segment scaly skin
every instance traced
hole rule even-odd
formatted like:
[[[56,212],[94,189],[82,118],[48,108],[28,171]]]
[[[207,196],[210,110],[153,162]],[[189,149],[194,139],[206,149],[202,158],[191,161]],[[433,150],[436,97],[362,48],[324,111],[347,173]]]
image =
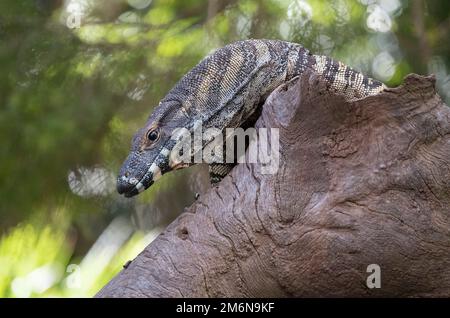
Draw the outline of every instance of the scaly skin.
[[[175,160],[172,151],[177,141],[172,135],[175,129],[183,127],[193,134],[194,123],[200,120],[204,128],[217,128],[223,131],[227,128],[241,126],[257,109],[265,99],[275,88],[310,69],[323,76],[329,88],[343,95],[348,100],[355,100],[379,93],[385,86],[381,83],[364,76],[341,63],[324,56],[314,55],[298,44],[274,40],[247,40],[233,43],[217,50],[205,58],[182,78],[158,105],[145,124],[134,136],[131,151],[119,173],[117,184],[118,192],[128,197],[136,195],[149,187],[163,174],[172,170],[183,168],[188,165]],[[221,176],[229,172],[220,165],[216,165]]]

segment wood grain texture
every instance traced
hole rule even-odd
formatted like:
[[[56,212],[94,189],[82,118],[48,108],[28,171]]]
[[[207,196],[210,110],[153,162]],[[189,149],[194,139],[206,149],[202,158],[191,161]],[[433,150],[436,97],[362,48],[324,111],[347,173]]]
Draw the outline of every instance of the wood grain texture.
[[[256,126],[279,128],[281,156],[278,174],[262,175],[257,164],[239,164],[221,183],[202,196],[180,216],[125,269],[98,293],[97,297],[217,297],[396,296],[450,296],[450,111],[434,91],[434,78],[409,75],[402,86],[351,103],[329,91],[317,75],[309,73],[300,80],[283,85],[269,96]],[[374,263],[381,266],[381,289],[366,288],[367,266]]]

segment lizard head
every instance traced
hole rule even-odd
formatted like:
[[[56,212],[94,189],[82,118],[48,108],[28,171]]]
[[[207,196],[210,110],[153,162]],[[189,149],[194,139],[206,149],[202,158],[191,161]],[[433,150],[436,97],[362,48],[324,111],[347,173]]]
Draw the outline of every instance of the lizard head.
[[[132,140],[131,150],[120,170],[117,181],[117,191],[127,197],[131,197],[136,195],[148,188],[165,173],[174,170],[180,169],[190,165],[175,159],[172,153],[177,142],[177,136],[173,134],[180,128],[187,127],[189,120],[189,116],[180,101],[174,100],[163,100],[151,115],[144,126],[136,132]]]

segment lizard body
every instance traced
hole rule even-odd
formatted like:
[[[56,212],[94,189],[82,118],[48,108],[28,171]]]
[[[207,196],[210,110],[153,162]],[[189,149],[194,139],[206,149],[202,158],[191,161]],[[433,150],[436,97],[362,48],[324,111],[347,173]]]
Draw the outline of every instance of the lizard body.
[[[382,83],[367,77],[340,62],[337,62],[326,56],[314,55],[299,44],[275,40],[246,40],[233,43],[217,50],[205,58],[179,81],[160,102],[143,127],[134,135],[131,152],[120,170],[117,185],[118,192],[128,197],[133,196],[149,187],[164,173],[187,166],[170,159],[177,140],[172,135],[175,129],[182,127],[191,132],[195,129],[194,122],[201,121],[204,128],[216,128],[222,131],[231,127],[241,127],[256,111],[258,107],[275,88],[310,69],[322,76],[330,89],[342,95],[348,100],[355,100],[379,93],[386,87]],[[231,166],[222,164],[211,164],[210,168],[213,181],[218,181],[230,170]]]

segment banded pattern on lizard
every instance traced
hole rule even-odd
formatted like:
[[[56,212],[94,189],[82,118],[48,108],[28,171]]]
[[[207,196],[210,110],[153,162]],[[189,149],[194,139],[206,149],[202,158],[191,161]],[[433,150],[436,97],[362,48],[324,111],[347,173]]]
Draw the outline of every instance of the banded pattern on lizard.
[[[310,69],[322,76],[330,89],[342,95],[348,100],[355,100],[379,93],[386,87],[380,82],[367,77],[345,65],[326,56],[314,55],[299,44],[275,40],[246,40],[233,43],[219,49],[205,58],[179,81],[160,102],[143,127],[133,137],[131,152],[120,170],[117,182],[117,191],[128,197],[134,196],[151,186],[163,174],[189,165],[175,160],[172,152],[178,140],[172,134],[176,128],[185,128],[192,133],[194,129],[194,123],[200,121],[205,129],[213,127],[223,131],[227,128],[240,127],[256,112],[261,104],[275,88]],[[210,164],[211,181],[216,182],[229,172],[232,165]]]

